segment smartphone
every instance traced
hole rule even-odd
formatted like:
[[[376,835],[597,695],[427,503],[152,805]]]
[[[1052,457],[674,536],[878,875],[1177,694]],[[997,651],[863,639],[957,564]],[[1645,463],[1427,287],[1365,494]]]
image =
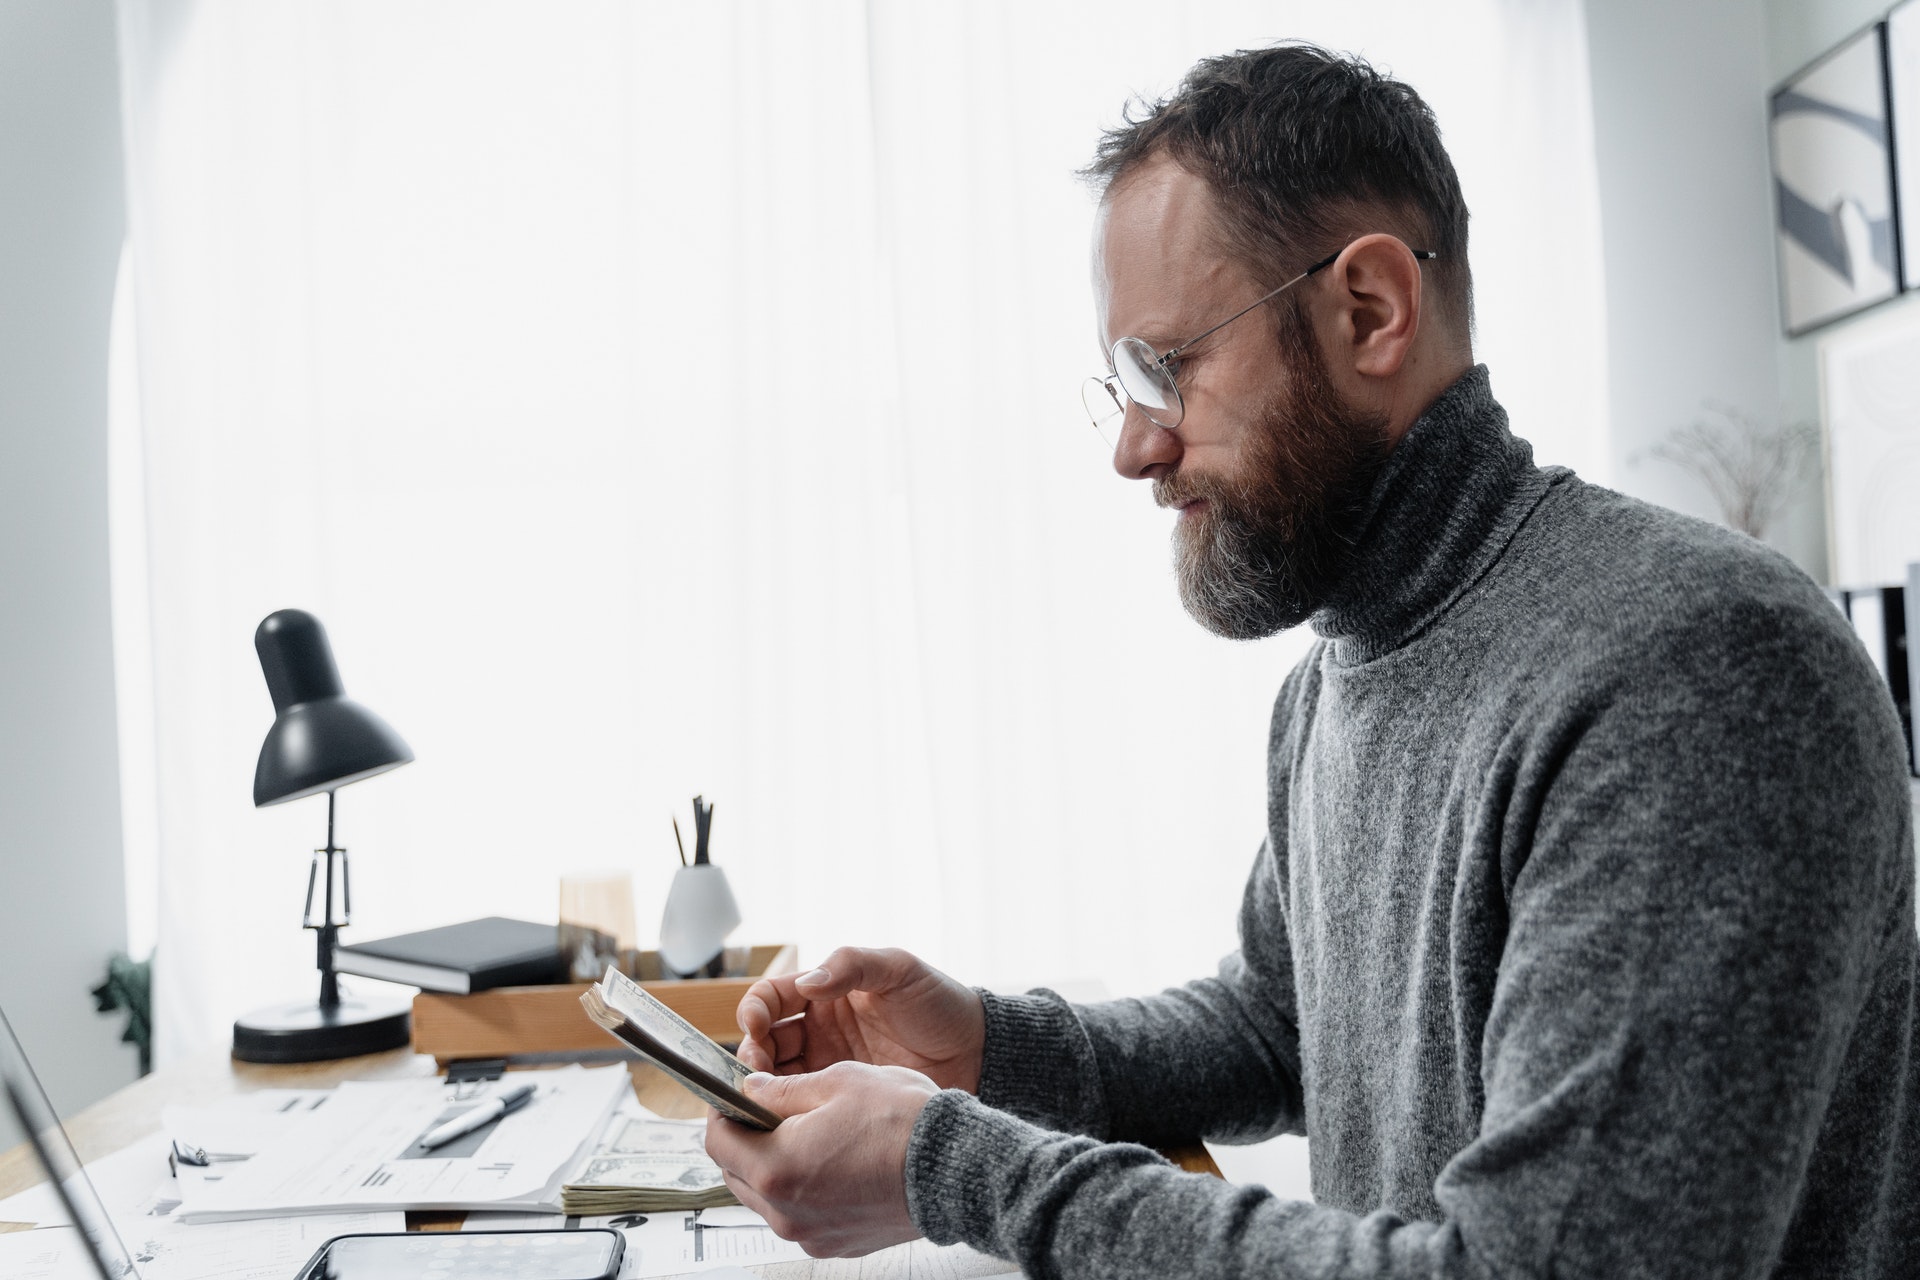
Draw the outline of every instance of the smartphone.
[[[456,1232],[413,1232],[348,1234],[329,1239],[299,1272],[296,1280],[499,1280],[613,1280],[618,1275],[626,1241],[619,1231],[603,1229]]]

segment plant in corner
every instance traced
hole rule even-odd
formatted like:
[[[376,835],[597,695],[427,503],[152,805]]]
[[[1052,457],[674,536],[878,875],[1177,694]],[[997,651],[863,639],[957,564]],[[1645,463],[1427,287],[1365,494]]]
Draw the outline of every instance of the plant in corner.
[[[124,1009],[128,1015],[128,1024],[121,1037],[121,1042],[136,1045],[139,1057],[140,1075],[145,1076],[151,1072],[152,1044],[151,1001],[151,954],[146,960],[134,961],[125,952],[114,952],[109,960],[105,982],[90,990],[96,1002],[96,1012],[106,1013]]]

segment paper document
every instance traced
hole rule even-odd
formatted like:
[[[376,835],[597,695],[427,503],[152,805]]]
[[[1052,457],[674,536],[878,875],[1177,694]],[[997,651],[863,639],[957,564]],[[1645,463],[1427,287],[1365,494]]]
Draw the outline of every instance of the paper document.
[[[84,1237],[70,1226],[55,1226],[36,1230],[0,1234],[0,1280],[98,1280],[98,1268],[89,1253]]]
[[[517,1213],[470,1214],[462,1230],[609,1228],[621,1230],[628,1244],[618,1280],[649,1280],[654,1277],[701,1273],[715,1280],[767,1264],[809,1259],[800,1245],[780,1239],[756,1212],[741,1206],[696,1211],[575,1217]],[[1020,1275],[1005,1262],[962,1245],[938,1246],[922,1239],[871,1254],[854,1265],[863,1280],[983,1280]]]
[[[167,1106],[162,1113],[162,1129],[184,1148],[206,1154],[210,1169],[255,1155],[297,1130],[307,1115],[326,1104],[333,1095],[333,1090],[264,1089],[227,1098],[212,1104]]]
[[[678,1275],[725,1267],[807,1260],[808,1256],[799,1245],[780,1239],[757,1213],[738,1205],[715,1209],[569,1217],[522,1214],[470,1214],[463,1230],[488,1230],[578,1228],[609,1228],[622,1231],[627,1244],[619,1280]]]
[[[519,1073],[475,1091],[436,1079],[341,1084],[318,1104],[275,1115],[261,1135],[262,1116],[232,1110],[217,1126],[204,1110],[181,1109],[169,1115],[183,1127],[172,1137],[206,1150],[211,1163],[181,1181],[180,1221],[195,1223],[286,1215],[391,1209],[458,1211],[497,1209],[558,1210],[561,1188],[630,1086],[627,1070],[617,1066]],[[532,1102],[442,1146],[426,1149],[420,1141],[428,1132],[496,1093],[530,1081],[538,1085]],[[224,1136],[236,1150],[227,1152],[200,1139]],[[219,1155],[248,1156],[223,1163]]]
[[[170,1180],[158,1190],[143,1214],[116,1217],[117,1230],[145,1280],[288,1280],[328,1239],[341,1234],[405,1231],[405,1214],[401,1211],[315,1214],[267,1219],[191,1224],[179,1221],[177,1185]]]
[[[191,1225],[178,1221],[179,1185],[168,1173],[166,1136],[155,1134],[86,1167],[87,1172],[144,1280],[287,1280],[328,1238],[338,1234],[405,1230],[405,1214],[399,1211],[312,1215],[297,1218]],[[0,1280],[98,1280],[83,1237],[65,1222],[65,1215],[48,1196],[50,1212],[20,1213],[17,1219],[41,1222],[41,1229],[0,1235]],[[37,1210],[43,1202],[28,1192],[2,1203],[16,1210]]]
[[[166,1139],[154,1133],[114,1153],[85,1164],[86,1175],[111,1215],[132,1211],[150,1196],[157,1179],[167,1175]],[[0,1202],[0,1221],[33,1224],[42,1227],[71,1224],[54,1188],[45,1181]]]

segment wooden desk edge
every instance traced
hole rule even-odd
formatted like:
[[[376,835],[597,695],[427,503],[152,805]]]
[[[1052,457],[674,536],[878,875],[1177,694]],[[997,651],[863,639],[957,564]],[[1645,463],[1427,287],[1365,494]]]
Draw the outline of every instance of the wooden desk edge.
[[[1205,1146],[1198,1142],[1161,1148],[1161,1154],[1184,1171],[1209,1175],[1224,1180],[1224,1176],[1217,1163]]]

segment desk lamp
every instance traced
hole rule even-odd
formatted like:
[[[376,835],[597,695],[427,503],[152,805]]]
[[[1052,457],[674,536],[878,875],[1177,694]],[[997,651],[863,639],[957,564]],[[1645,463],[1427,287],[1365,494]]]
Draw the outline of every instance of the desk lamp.
[[[325,631],[316,617],[301,610],[281,610],[266,617],[257,629],[254,641],[277,716],[258,757],[252,797],[259,808],[326,792],[328,803],[327,844],[313,853],[302,927],[317,930],[317,964],[321,977],[319,999],[256,1010],[234,1024],[233,1056],[242,1061],[280,1063],[327,1060],[389,1050],[409,1043],[409,1007],[405,1001],[342,998],[333,962],[338,930],[350,922],[351,903],[346,849],[334,845],[335,790],[410,762],[414,753],[391,727],[369,710],[346,697]],[[323,887],[323,903],[316,915],[315,888]]]

